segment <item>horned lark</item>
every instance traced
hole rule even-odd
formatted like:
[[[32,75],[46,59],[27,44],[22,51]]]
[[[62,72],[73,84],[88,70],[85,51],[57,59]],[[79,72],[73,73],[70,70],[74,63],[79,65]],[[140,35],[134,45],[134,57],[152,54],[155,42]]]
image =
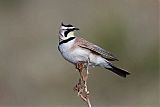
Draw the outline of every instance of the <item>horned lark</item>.
[[[84,62],[86,63],[90,66],[99,66],[107,69],[122,77],[125,77],[130,74],[130,73],[125,70],[124,70],[113,65],[110,61],[114,61],[118,60],[114,55],[98,46],[80,37],[75,37],[74,33],[77,29],[78,30],[80,29],[73,26],[74,25],[68,24],[66,25],[62,23],[60,27],[59,34],[59,44],[58,48],[60,52],[64,58],[65,59],[70,62],[76,65],[76,64],[80,62]]]

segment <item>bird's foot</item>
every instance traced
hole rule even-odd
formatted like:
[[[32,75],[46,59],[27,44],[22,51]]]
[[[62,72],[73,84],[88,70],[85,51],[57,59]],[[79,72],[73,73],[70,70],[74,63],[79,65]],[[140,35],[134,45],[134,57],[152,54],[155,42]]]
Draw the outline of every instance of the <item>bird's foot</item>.
[[[76,63],[76,69],[80,70],[78,71],[83,70],[84,66],[85,68],[85,63],[87,62],[81,61],[80,61]]]

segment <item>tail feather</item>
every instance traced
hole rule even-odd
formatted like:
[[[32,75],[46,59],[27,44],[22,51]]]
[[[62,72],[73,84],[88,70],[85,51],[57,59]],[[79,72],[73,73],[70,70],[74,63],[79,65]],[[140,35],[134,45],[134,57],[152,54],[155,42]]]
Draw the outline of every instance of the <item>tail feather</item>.
[[[124,70],[120,68],[116,67],[110,63],[108,64],[112,67],[110,68],[105,68],[109,70],[110,70],[116,74],[122,77],[126,78],[126,76],[130,74],[130,73],[125,70]]]

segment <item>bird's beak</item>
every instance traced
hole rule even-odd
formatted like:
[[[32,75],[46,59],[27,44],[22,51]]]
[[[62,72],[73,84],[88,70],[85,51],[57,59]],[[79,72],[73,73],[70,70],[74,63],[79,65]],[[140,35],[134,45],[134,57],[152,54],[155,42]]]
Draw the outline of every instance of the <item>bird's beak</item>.
[[[74,30],[81,30],[78,28],[74,28]]]

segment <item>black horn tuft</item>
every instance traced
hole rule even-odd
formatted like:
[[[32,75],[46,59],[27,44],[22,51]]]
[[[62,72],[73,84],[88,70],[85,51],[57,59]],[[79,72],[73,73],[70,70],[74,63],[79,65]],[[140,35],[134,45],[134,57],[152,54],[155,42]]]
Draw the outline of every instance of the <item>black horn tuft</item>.
[[[66,26],[62,23],[64,22],[61,22],[61,26]]]
[[[69,27],[73,27],[74,26],[70,24],[66,24],[66,26],[62,21],[61,26]]]

